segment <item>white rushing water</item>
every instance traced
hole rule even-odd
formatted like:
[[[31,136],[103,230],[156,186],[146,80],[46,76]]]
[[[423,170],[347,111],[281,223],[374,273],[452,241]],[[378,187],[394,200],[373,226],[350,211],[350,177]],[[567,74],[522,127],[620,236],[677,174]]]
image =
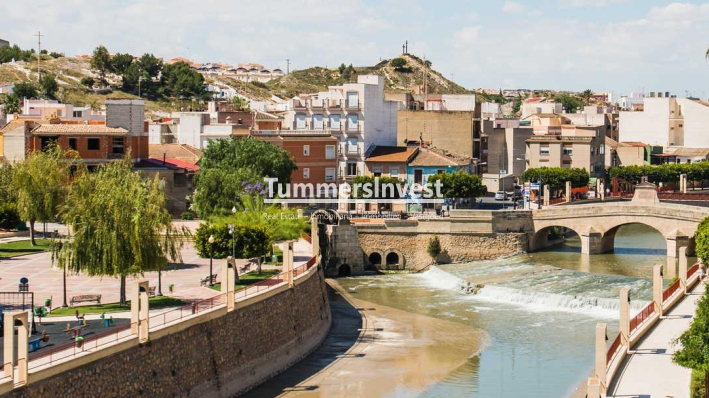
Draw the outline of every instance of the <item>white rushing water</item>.
[[[528,311],[539,312],[546,312],[550,311],[580,313],[585,315],[603,318],[617,318],[619,311],[619,299],[614,297],[600,297],[593,295],[600,284],[605,287],[616,285],[618,278],[613,276],[602,276],[600,280],[596,280],[592,283],[565,270],[563,274],[552,274],[531,278],[535,283],[522,287],[518,287],[519,283],[514,283],[509,286],[503,284],[488,284],[478,290],[476,294],[469,294],[469,300],[507,304],[523,307]],[[421,274],[421,279],[429,286],[436,288],[457,291],[463,294],[467,294],[468,283],[465,279],[437,267],[432,267],[429,271]],[[637,313],[649,303],[644,300],[634,300],[631,305],[631,313]],[[494,268],[489,271],[494,274]],[[570,291],[575,293],[564,293]]]

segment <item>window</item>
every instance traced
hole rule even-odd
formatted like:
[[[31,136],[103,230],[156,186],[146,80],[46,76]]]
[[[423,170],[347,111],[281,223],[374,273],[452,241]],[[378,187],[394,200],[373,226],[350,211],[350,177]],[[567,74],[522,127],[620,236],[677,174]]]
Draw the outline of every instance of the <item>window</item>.
[[[417,170],[414,170],[414,183],[418,184],[422,184],[423,180],[423,170],[419,169],[415,169]]]
[[[399,169],[397,168],[390,168],[390,175],[393,177],[398,177],[399,173]]]
[[[310,154],[310,146],[308,145],[303,145],[303,155],[305,156],[309,156]]]
[[[100,150],[100,138],[88,138],[87,141],[87,150]]]
[[[112,153],[115,154],[124,154],[124,138],[122,137],[113,137],[112,140]]]
[[[341,129],[340,122],[340,115],[330,115],[330,129],[335,130],[339,130]]]
[[[41,138],[41,150],[44,151],[47,149],[50,144],[50,143],[57,142],[57,141],[59,137],[57,136],[44,136],[42,137]]]
[[[309,168],[304,168],[303,171],[303,178],[305,179],[309,179],[310,177]]]
[[[382,173],[382,168],[380,167],[375,167],[377,168],[373,168],[373,175],[376,177],[381,177]]]
[[[347,139],[347,152],[351,154],[357,154],[359,149],[358,146],[358,140],[355,138],[349,138],[351,139]]]
[[[573,153],[573,147],[569,145],[565,145],[564,147],[563,145],[562,151],[563,155],[566,155],[571,156]]]
[[[354,114],[349,114],[347,117],[348,120],[347,125],[347,129],[353,131],[359,130],[358,129],[358,115]]]
[[[353,176],[357,175],[357,164],[355,163],[347,163],[347,176]]]
[[[335,168],[326,168],[325,171],[325,181],[326,181],[330,182],[335,180]]]
[[[549,156],[549,146],[547,145],[545,146],[540,146],[540,155],[543,156]]]
[[[445,174],[446,172],[446,170],[444,169],[439,169],[436,174]]]
[[[357,108],[359,105],[358,96],[358,92],[347,92],[347,107],[350,108]]]
[[[325,155],[326,159],[335,159],[335,145],[326,145],[325,150]]]
[[[82,111],[73,111],[73,117],[76,118],[81,118],[82,116]]]
[[[312,120],[314,130],[323,130],[324,126],[323,119],[323,115],[321,114],[317,114],[313,115],[313,122]]]
[[[296,114],[295,116],[296,122],[295,129],[305,129],[306,127],[306,116],[303,114]]]
[[[68,139],[68,144],[70,149],[74,150],[78,150],[78,139],[73,137]]]

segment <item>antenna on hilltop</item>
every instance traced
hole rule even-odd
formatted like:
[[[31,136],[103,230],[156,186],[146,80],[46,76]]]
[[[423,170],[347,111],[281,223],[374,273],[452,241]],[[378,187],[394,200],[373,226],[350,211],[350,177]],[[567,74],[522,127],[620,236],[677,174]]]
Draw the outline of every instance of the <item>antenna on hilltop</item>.
[[[41,37],[43,36],[39,30],[38,33],[34,36],[37,36],[38,40],[38,44],[37,61],[37,65],[38,81],[39,83],[41,76],[40,68],[41,48]]]
[[[285,60],[287,61],[287,73],[285,74],[289,74],[290,63],[290,59]]]

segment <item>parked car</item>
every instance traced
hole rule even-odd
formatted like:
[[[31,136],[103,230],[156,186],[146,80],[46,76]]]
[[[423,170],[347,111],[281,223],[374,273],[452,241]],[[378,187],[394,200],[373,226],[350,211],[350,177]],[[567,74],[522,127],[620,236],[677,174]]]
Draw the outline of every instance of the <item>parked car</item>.
[[[507,196],[505,191],[497,191],[494,197],[495,200],[499,200],[503,201],[506,200]]]

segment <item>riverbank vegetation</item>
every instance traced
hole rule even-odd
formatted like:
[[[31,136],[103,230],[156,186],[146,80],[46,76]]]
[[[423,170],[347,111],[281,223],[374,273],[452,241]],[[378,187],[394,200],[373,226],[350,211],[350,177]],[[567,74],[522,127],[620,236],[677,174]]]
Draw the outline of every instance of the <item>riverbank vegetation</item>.
[[[571,181],[572,188],[577,188],[587,186],[590,180],[590,176],[587,170],[582,168],[540,167],[542,168],[529,168],[522,174],[521,181],[538,182],[544,185],[549,185],[551,190],[565,189],[566,181]]]
[[[704,161],[696,163],[682,163],[678,164],[672,163],[657,165],[631,166],[615,166],[610,168],[608,172],[609,179],[620,178],[630,183],[635,184],[639,183],[642,176],[647,176],[649,181],[655,183],[666,183],[679,182],[681,174],[686,174],[689,181],[702,182],[709,179],[709,162]]]

